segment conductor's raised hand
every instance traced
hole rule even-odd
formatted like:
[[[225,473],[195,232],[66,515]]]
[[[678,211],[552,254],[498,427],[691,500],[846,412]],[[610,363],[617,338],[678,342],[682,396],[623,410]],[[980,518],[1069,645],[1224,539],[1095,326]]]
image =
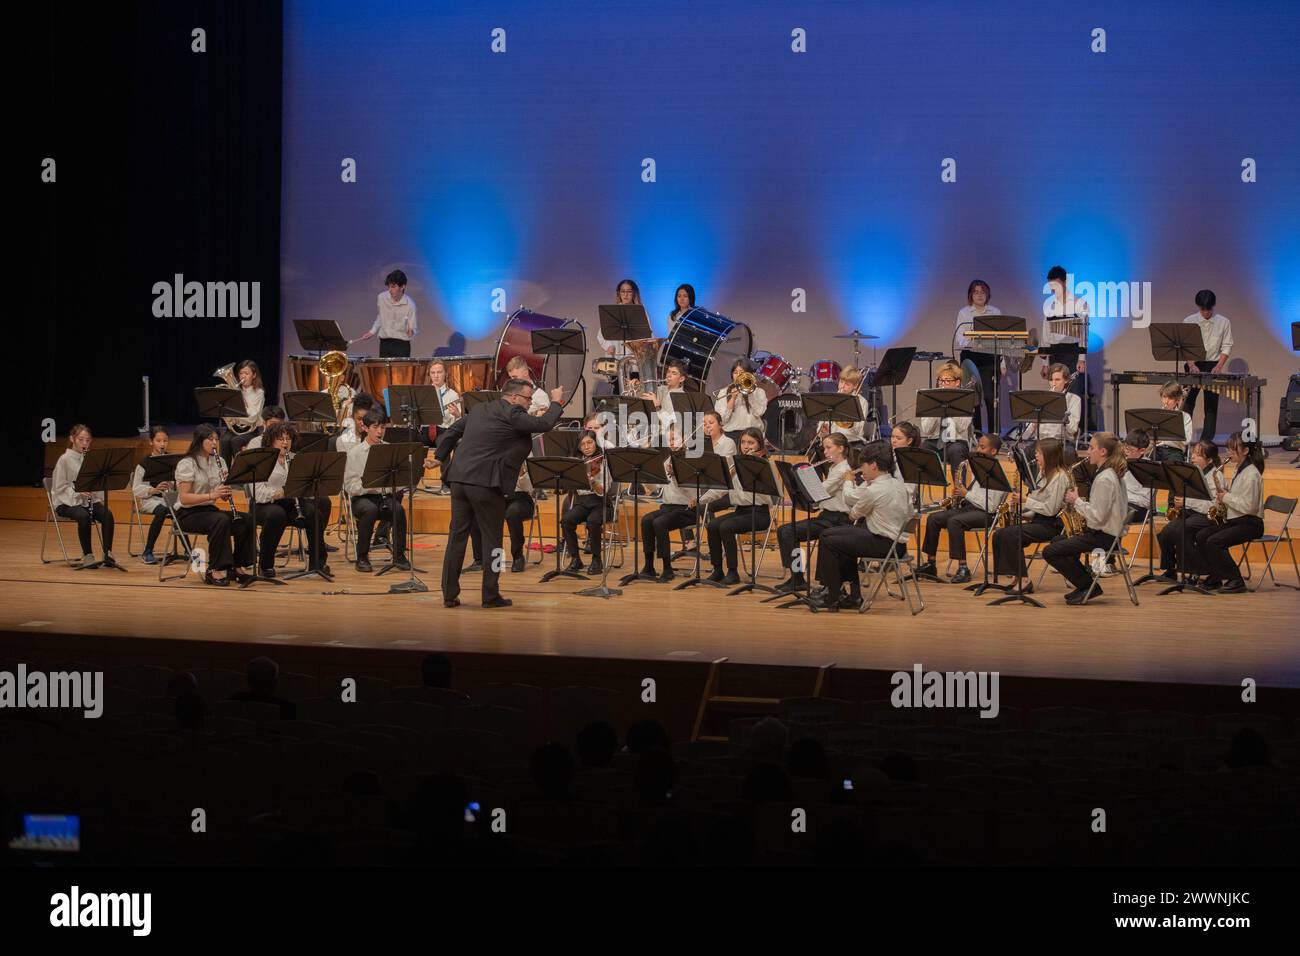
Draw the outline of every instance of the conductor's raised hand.
[[[556,386],[558,387],[551,389],[548,393],[551,400],[553,402],[562,404],[565,400],[565,388]]]

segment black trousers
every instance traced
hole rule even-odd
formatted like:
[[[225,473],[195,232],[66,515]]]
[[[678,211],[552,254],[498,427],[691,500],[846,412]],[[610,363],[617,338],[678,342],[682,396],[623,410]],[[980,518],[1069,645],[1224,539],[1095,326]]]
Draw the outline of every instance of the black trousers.
[[[1196,538],[1200,531],[1208,527],[1216,526],[1206,515],[1193,511],[1186,511],[1176,519],[1167,523],[1157,535],[1160,549],[1160,566],[1162,570],[1182,570],[1189,573],[1202,574],[1207,573],[1208,569],[1203,563],[1201,555],[1195,547]],[[1184,527],[1187,554],[1180,553],[1184,540]]]
[[[1213,441],[1217,432],[1217,415],[1219,403],[1219,394],[1207,390],[1204,397],[1204,416],[1201,440],[1206,441]],[[1188,388],[1182,409],[1190,415],[1194,415],[1197,397],[1201,390],[1197,388]],[[1217,363],[1217,358],[1195,362],[1196,367],[1203,372],[1209,372]]]
[[[1241,574],[1229,551],[1230,547],[1261,538],[1264,533],[1264,522],[1259,516],[1249,515],[1228,520],[1222,525],[1212,524],[1197,533],[1195,548],[1212,578],[1225,583],[1241,581]]]
[[[960,466],[961,462],[969,458],[969,444],[963,440],[949,442],[946,446],[936,439],[925,439],[922,443],[922,447],[940,454],[946,465],[955,472]]]
[[[1043,551],[1043,555],[1048,564],[1065,576],[1075,589],[1087,589],[1092,583],[1094,578],[1084,556],[1089,555],[1095,550],[1109,551],[1116,537],[1100,531],[1089,529],[1077,535],[1056,537]]]
[[[55,510],[58,515],[75,521],[78,529],[78,535],[83,555],[91,553],[93,548],[92,521],[99,521],[101,525],[104,551],[112,551],[114,520],[110,509],[100,502],[93,502],[92,510],[82,506],[58,505]]]
[[[594,563],[600,561],[602,550],[602,532],[605,519],[605,504],[603,496],[594,495],[575,495],[573,502],[563,514],[561,524],[566,551],[570,561],[580,560],[580,552],[577,535],[577,529],[580,524],[586,523]]]
[[[732,505],[729,497],[725,496],[711,501],[706,507],[704,521],[706,525],[721,513],[730,509]],[[683,541],[694,541],[694,527],[686,527],[682,533]]]
[[[1157,445],[1152,456],[1154,461],[1159,462],[1171,461],[1180,462],[1186,462],[1186,454],[1184,450],[1173,446],[1163,445]]]
[[[220,440],[220,453],[227,466],[231,465],[236,454],[250,443],[257,435],[261,433],[261,429],[254,428],[241,435],[228,430],[223,433]]]
[[[855,598],[861,596],[861,585],[857,570],[857,561],[861,558],[884,558],[893,547],[900,557],[906,554],[906,544],[873,533],[864,526],[846,525],[826,530],[820,537],[816,577],[834,599],[839,594],[843,582],[847,580],[850,586],[850,594]]]
[[[1063,526],[1059,517],[1048,518],[1035,514],[1031,520],[995,531],[993,539],[993,551],[995,558],[995,576],[1025,576],[1027,572],[1024,554],[1024,549],[1031,544],[1038,542],[1048,542],[1060,534]]]
[[[188,534],[203,534],[208,540],[208,567],[212,570],[228,570],[233,567],[251,567],[255,560],[255,543],[252,525],[246,514],[240,513],[233,521],[230,509],[213,505],[178,509],[178,518],[181,528]]]
[[[411,353],[411,344],[409,340],[379,337],[380,357],[409,357]]]
[[[850,524],[848,512],[822,510],[814,517],[785,524],[778,528],[777,535],[782,564],[787,571],[791,570],[794,553],[800,548],[814,540],[819,540],[826,530]]]
[[[668,503],[654,511],[641,516],[640,529],[645,565],[652,566],[656,552],[664,564],[664,569],[670,568],[671,550],[670,535],[672,531],[686,528],[694,524],[696,517],[696,510],[688,505]]]
[[[295,508],[294,499],[283,499],[264,504],[259,503],[257,509],[257,524],[262,527],[259,555],[260,566],[263,570],[273,568],[277,549],[284,532],[290,524],[304,529],[307,537],[310,569],[319,569],[322,565],[324,529],[328,526],[331,509],[330,499],[324,497],[316,499],[298,498],[299,505]],[[302,519],[298,518],[298,507],[302,513]]]
[[[401,560],[404,556],[404,550],[406,542],[405,515],[400,498],[389,494],[366,494],[352,497],[351,506],[357,534],[356,544],[358,561],[367,560],[370,549],[374,524],[380,518],[391,523],[390,548],[393,560]]]
[[[169,514],[167,507],[161,507],[151,513],[144,512],[152,515],[144,546],[144,552],[152,552],[155,545]]]
[[[477,527],[484,556],[481,589],[483,602],[500,599],[498,566],[494,558],[500,551],[502,540],[502,530],[508,498],[497,488],[451,481],[452,513],[449,537],[442,575],[442,590],[445,601],[458,598],[460,591],[460,579],[466,546],[470,538],[472,527]]]
[[[928,517],[921,552],[932,559],[936,555],[940,536],[943,531],[947,532],[949,558],[965,561],[965,531],[984,527],[988,524],[989,516],[984,510],[964,501],[957,508],[932,512]]]
[[[535,509],[535,502],[531,495],[525,492],[517,491],[508,496],[505,511],[505,522],[509,531],[511,546],[511,559],[516,560],[522,558],[525,541],[525,522],[532,519]],[[471,547],[474,562],[479,563],[483,561],[482,541],[477,524],[471,524],[470,531]]]
[[[768,505],[738,507],[731,512],[712,519],[707,525],[710,559],[715,570],[722,570],[725,553],[727,571],[738,571],[738,552],[737,535],[752,531],[765,531],[770,525],[770,515]]]

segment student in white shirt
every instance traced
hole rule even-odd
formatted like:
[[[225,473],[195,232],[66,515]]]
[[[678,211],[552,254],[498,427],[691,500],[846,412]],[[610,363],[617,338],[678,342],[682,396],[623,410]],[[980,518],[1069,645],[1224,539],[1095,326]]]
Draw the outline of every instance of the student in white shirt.
[[[260,431],[249,441],[244,445],[244,449],[253,450],[262,448],[266,431],[272,426],[286,421],[286,414],[283,408],[277,405],[264,407],[261,412],[262,424]]]
[[[867,399],[858,392],[864,377],[862,371],[856,368],[850,367],[842,370],[837,387],[837,392],[841,395],[856,394],[858,407],[863,420],[851,422],[847,424],[838,422],[822,422],[818,425],[817,436],[823,438],[829,434],[843,434],[850,444],[858,446],[859,452],[868,440],[875,440],[878,425],[873,419]]]
[[[1102,587],[1093,584],[1094,576],[1085,560],[1095,550],[1108,551],[1123,531],[1128,508],[1127,497],[1122,484],[1122,476],[1128,465],[1120,439],[1112,433],[1098,431],[1090,439],[1087,459],[1097,470],[1092,481],[1088,499],[1083,499],[1073,487],[1064,493],[1065,506],[1073,506],[1085,522],[1085,529],[1079,534],[1057,538],[1044,548],[1043,556],[1047,563],[1065,577],[1075,588],[1064,598],[1068,605],[1082,604],[1091,586],[1090,600],[1102,594]]]
[[[744,371],[752,374],[756,371],[751,361],[741,357],[734,362],[731,370],[732,384],[718,391],[715,396],[715,409],[721,417],[723,428],[727,436],[738,442],[742,433],[748,429],[757,429],[761,435],[765,427],[764,417],[767,407],[767,395],[760,387],[747,394],[741,392],[736,382]]]
[[[738,474],[732,474],[732,488],[728,491],[715,489],[705,492],[701,499],[703,505],[725,497],[729,500],[733,510],[710,520],[707,526],[710,559],[714,570],[707,580],[717,586],[724,587],[739,584],[738,544],[737,539],[739,534],[765,531],[770,525],[770,507],[776,502],[772,496],[742,491]],[[766,457],[766,448],[762,432],[757,428],[747,428],[741,435],[738,445],[740,455]],[[722,569],[725,554],[726,572]]]
[[[722,431],[722,417],[713,409],[702,414],[700,426],[706,442],[706,450],[723,457],[730,457],[737,454],[736,442]],[[705,518],[706,524],[714,518],[719,512],[727,510],[731,507],[730,497],[725,495],[715,498],[704,495],[705,499],[700,505],[706,509]],[[696,547],[693,527],[684,527],[681,532],[685,552],[693,551]]]
[[[603,527],[607,517],[605,491],[609,483],[609,470],[603,458],[596,462],[597,455],[603,455],[594,432],[584,431],[580,437],[578,451],[583,460],[591,463],[588,472],[589,486],[574,492],[569,508],[562,515],[561,526],[565,544],[565,551],[570,557],[567,571],[584,571],[577,538],[578,525],[586,524],[592,559],[586,570],[591,575],[603,575],[602,546]]]
[[[919,417],[917,422],[922,441],[922,447],[938,452],[950,469],[956,469],[969,455],[970,447],[974,442],[973,419],[969,417]],[[935,389],[956,389],[961,387],[962,374],[959,365],[946,362],[936,373]]]
[[[527,361],[522,355],[515,355],[507,362],[506,371],[509,379],[534,385],[532,396],[528,410],[529,414],[538,415],[543,413],[550,407],[551,399],[547,390],[537,385]]]
[[[820,510],[815,516],[782,525],[777,532],[778,548],[783,566],[789,577],[776,587],[776,591],[790,593],[804,590],[808,585],[803,571],[792,571],[794,555],[797,551],[804,550],[804,561],[808,560],[811,550],[811,542],[819,539],[825,531],[850,523],[846,484],[852,484],[852,474],[858,462],[856,451],[851,454],[848,440],[844,434],[831,434],[821,440],[822,456],[829,466],[822,484],[831,497],[821,503]]]
[[[242,585],[252,580],[251,570],[255,560],[255,534],[247,515],[237,512],[233,504],[234,489],[225,482],[226,464],[219,454],[219,440],[213,427],[203,423],[195,428],[191,442],[175,471],[178,494],[176,511],[178,523],[187,534],[206,535],[208,546],[208,564],[204,579],[206,584],[227,586],[234,581]],[[226,576],[218,578],[214,572],[225,570]]]
[[[907,448],[916,449],[921,447],[920,431],[916,425],[909,421],[899,421],[892,426],[889,437],[891,449]],[[920,485],[913,483],[904,483],[904,487],[907,491],[914,510],[920,508]],[[902,474],[895,455],[895,462],[892,469],[893,474],[902,482]]]
[[[386,291],[379,293],[377,300],[377,316],[370,330],[349,345],[365,341],[378,335],[380,339],[380,357],[409,357],[411,353],[411,343],[418,331],[417,312],[415,304],[406,293],[407,278],[403,270],[392,270],[385,279]]]
[[[863,526],[847,525],[826,529],[819,539],[816,576],[825,591],[814,599],[818,608],[828,611],[861,607],[862,601],[857,564],[858,558],[885,558],[892,548],[901,555],[906,552],[907,525],[914,512],[906,488],[892,473],[894,462],[892,449],[883,442],[868,443],[858,472],[865,480],[864,484],[847,487],[845,491],[846,502],[850,505],[849,519],[866,519]],[[842,583],[847,580],[851,591],[846,599],[841,593]]]
[[[233,460],[234,455],[255,436],[255,429],[261,422],[261,413],[265,404],[264,384],[257,363],[251,360],[242,360],[235,371],[243,400],[247,410],[247,416],[226,418],[226,423],[230,428],[221,439],[221,451],[223,459],[228,462]]]
[[[1186,450],[1192,441],[1193,433],[1192,416],[1184,409],[1182,415],[1184,436],[1183,440],[1162,439],[1157,441],[1153,461],[1162,462],[1171,460],[1181,462],[1186,461]],[[1177,410],[1184,399],[1184,388],[1176,382],[1168,382],[1160,389],[1160,400],[1162,409],[1169,411]]]
[[[156,564],[158,560],[152,551],[169,513],[162,495],[172,487],[173,483],[165,481],[157,485],[150,485],[144,480],[144,464],[138,464],[135,469],[132,481],[132,492],[136,499],[140,514],[153,514],[140,559],[147,564]],[[166,454],[169,438],[168,433],[162,425],[151,425],[149,437],[151,458]]]
[[[1194,300],[1198,311],[1184,318],[1184,323],[1195,323],[1201,332],[1206,359],[1195,364],[1200,371],[1216,374],[1224,371],[1234,343],[1229,319],[1215,311],[1216,297],[1213,291],[1206,289],[1198,292]],[[1212,441],[1216,438],[1219,394],[1207,390],[1205,396],[1205,410],[1201,438]],[[1186,412],[1194,413],[1199,388],[1189,388],[1183,407]]]
[[[329,524],[331,505],[329,497],[307,498],[284,498],[295,435],[293,427],[286,422],[277,422],[269,427],[265,434],[266,446],[278,449],[279,453],[275,466],[267,481],[256,486],[257,522],[262,528],[259,556],[260,572],[263,576],[275,578],[274,562],[279,543],[287,527],[292,524],[305,530],[308,541],[308,568],[328,574],[330,569],[324,563],[324,532]]]
[[[409,570],[410,566],[404,554],[406,542],[405,525],[406,518],[400,495],[394,496],[388,488],[363,487],[361,483],[371,447],[382,443],[387,424],[386,416],[379,408],[371,408],[363,417],[361,427],[363,441],[347,451],[343,490],[349,495],[357,536],[356,570],[365,573],[374,570],[368,559],[374,522],[381,517],[391,522],[390,546],[394,565],[400,570]]]
[[[1126,520],[1126,524],[1138,524],[1146,520],[1151,499],[1151,492],[1137,481],[1130,467],[1125,470],[1123,482],[1129,507],[1129,512]],[[1135,460],[1144,459],[1151,446],[1150,434],[1144,429],[1135,429],[1124,437],[1123,448],[1127,461],[1131,462]]]
[[[1237,468],[1230,485],[1216,494],[1216,503],[1227,508],[1225,524],[1204,528],[1196,536],[1195,547],[1204,566],[1208,568],[1209,579],[1201,585],[1222,594],[1243,593],[1247,588],[1229,548],[1263,537],[1265,501],[1262,475],[1266,464],[1261,444],[1244,442],[1241,432],[1233,432],[1228,441],[1228,456]]]
[[[364,440],[362,422],[366,413],[375,407],[375,399],[367,393],[359,392],[353,398],[350,417],[344,423],[343,427],[330,443],[334,446],[329,450],[347,452]]]
[[[423,443],[432,450],[435,446],[438,429],[450,427],[463,413],[462,404],[459,393],[448,385],[446,364],[442,361],[435,358],[429,366],[428,384],[438,389],[439,400],[443,411],[443,423],[439,426],[425,426],[420,429],[420,437]],[[437,493],[441,495],[450,495],[450,486],[440,481]],[[431,450],[426,464],[433,464],[435,459]]]
[[[1024,431],[1024,440],[1033,441],[1039,438],[1048,438],[1063,439],[1067,449],[1067,464],[1075,460],[1074,449],[1078,438],[1081,415],[1081,401],[1079,396],[1067,390],[1070,373],[1064,364],[1056,363],[1050,367],[1050,390],[1056,392],[1066,392],[1066,410],[1063,423],[1043,422],[1040,431],[1037,423],[1031,422],[1026,425]]]
[[[674,580],[671,558],[672,554],[670,536],[673,530],[684,531],[696,522],[698,504],[692,485],[678,485],[672,469],[671,458],[665,458],[665,468],[670,482],[663,486],[659,508],[641,516],[641,537],[644,561],[641,574],[655,575],[654,557],[659,556],[662,569],[656,578],[661,584]],[[673,453],[683,449],[683,436],[674,428],[668,432],[668,447]]]
[[[74,486],[86,453],[90,449],[93,439],[90,429],[85,424],[74,424],[68,433],[68,448],[58,460],[53,471],[51,489],[57,514],[76,523],[83,556],[80,565],[87,567],[95,563],[93,555],[92,522],[100,522],[104,553],[104,563],[111,566],[116,563],[112,553],[114,522],[112,511],[107,507],[105,492],[76,493]]]
[[[631,279],[623,279],[618,284],[616,290],[615,304],[622,305],[641,305],[641,296],[637,283]],[[621,340],[609,340],[604,337],[602,330],[598,329],[596,337],[599,346],[606,355],[621,360],[629,354],[625,342]]]
[[[961,483],[955,484],[952,493],[959,501],[954,508],[932,512],[928,515],[922,549],[924,561],[917,569],[917,574],[938,577],[936,558],[940,535],[946,530],[949,557],[958,562],[958,569],[950,583],[963,584],[971,581],[971,574],[966,562],[965,535],[968,530],[988,527],[1006,493],[981,488],[978,481],[970,481],[969,485]],[[1001,438],[989,431],[979,438],[977,449],[982,455],[995,456],[1001,449]]]
[[[995,353],[987,351],[988,345],[970,340],[966,334],[972,330],[977,317],[1002,315],[1001,310],[990,304],[991,292],[989,284],[980,279],[975,279],[968,285],[967,304],[957,314],[953,346],[954,354],[964,367],[969,363],[979,381],[983,408],[986,415],[985,430],[991,430],[993,421],[994,382],[1003,372],[998,366]]]
[[[1181,513],[1170,519],[1157,536],[1161,554],[1160,563],[1164,578],[1176,583],[1179,570],[1191,574],[1204,574],[1208,570],[1201,562],[1202,555],[1194,548],[1196,537],[1202,530],[1215,525],[1208,516],[1210,508],[1216,503],[1216,498],[1204,499],[1173,497],[1173,506],[1181,509]],[[1192,445],[1191,461],[1201,472],[1208,491],[1214,495],[1218,489],[1227,487],[1217,446],[1213,443],[1203,441]],[[1185,556],[1183,550],[1184,540],[1187,546]]]
[[[664,383],[660,384],[654,392],[641,392],[639,397],[653,403],[658,413],[661,432],[667,432],[671,427],[679,431],[681,424],[673,407],[670,394],[684,394],[687,375],[687,366],[682,360],[674,359],[666,363],[664,370]]]
[[[1025,521],[994,531],[992,550],[995,556],[995,576],[1027,576],[1023,550],[1033,543],[1050,541],[1062,533],[1063,523],[1059,516],[1069,484],[1069,476],[1063,464],[1063,445],[1059,439],[1045,438],[1037,443],[1035,455],[1039,476],[1038,487],[1022,498],[1017,491],[1008,496],[1013,508],[1019,504]],[[1032,593],[1032,583],[1026,582],[1023,589],[1025,593]]]
[[[1039,339],[1041,347],[1045,348],[1053,345],[1070,344],[1078,345],[1082,349],[1086,347],[1079,336],[1051,330],[1050,321],[1074,316],[1080,318],[1086,329],[1089,316],[1089,307],[1086,299],[1077,299],[1067,287],[1069,275],[1063,266],[1052,266],[1047,275],[1047,283],[1053,296],[1044,303],[1044,320]],[[1086,371],[1086,360],[1082,354],[1077,358],[1076,370],[1079,374],[1075,391],[1082,396],[1082,379]],[[1041,373],[1044,378],[1050,377],[1050,368],[1045,364]]]

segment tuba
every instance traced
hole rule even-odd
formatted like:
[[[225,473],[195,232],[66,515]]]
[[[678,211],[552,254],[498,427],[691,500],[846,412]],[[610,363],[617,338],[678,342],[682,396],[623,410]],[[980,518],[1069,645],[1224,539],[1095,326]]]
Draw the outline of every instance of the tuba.
[[[234,370],[237,363],[231,362],[214,370],[213,377],[223,381],[227,386],[240,392],[241,388]],[[245,422],[233,417],[222,419],[232,433],[239,435],[245,435],[254,429],[255,425]]]
[[[628,354],[620,361],[618,370],[620,393],[626,395],[653,390],[653,383],[657,381],[657,357],[664,340],[663,338],[643,338],[624,342]],[[634,371],[637,375],[640,383],[638,389],[631,386],[631,376]]]
[[[340,395],[340,390],[349,368],[349,362],[346,353],[336,350],[327,352],[319,359],[318,368],[326,383],[325,391],[329,394],[335,415],[335,421],[332,427],[327,427],[326,431],[336,431],[341,429],[346,414]]]

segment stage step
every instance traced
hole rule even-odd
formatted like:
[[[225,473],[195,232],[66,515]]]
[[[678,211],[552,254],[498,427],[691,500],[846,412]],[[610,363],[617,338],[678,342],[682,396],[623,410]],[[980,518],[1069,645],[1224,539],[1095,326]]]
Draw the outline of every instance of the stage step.
[[[718,736],[719,725],[739,717],[776,716],[780,715],[781,701],[792,698],[821,697],[826,685],[828,674],[834,663],[827,663],[817,668],[803,667],[760,668],[754,665],[733,663],[723,657],[712,662],[697,713],[692,740],[728,741],[730,735]]]

